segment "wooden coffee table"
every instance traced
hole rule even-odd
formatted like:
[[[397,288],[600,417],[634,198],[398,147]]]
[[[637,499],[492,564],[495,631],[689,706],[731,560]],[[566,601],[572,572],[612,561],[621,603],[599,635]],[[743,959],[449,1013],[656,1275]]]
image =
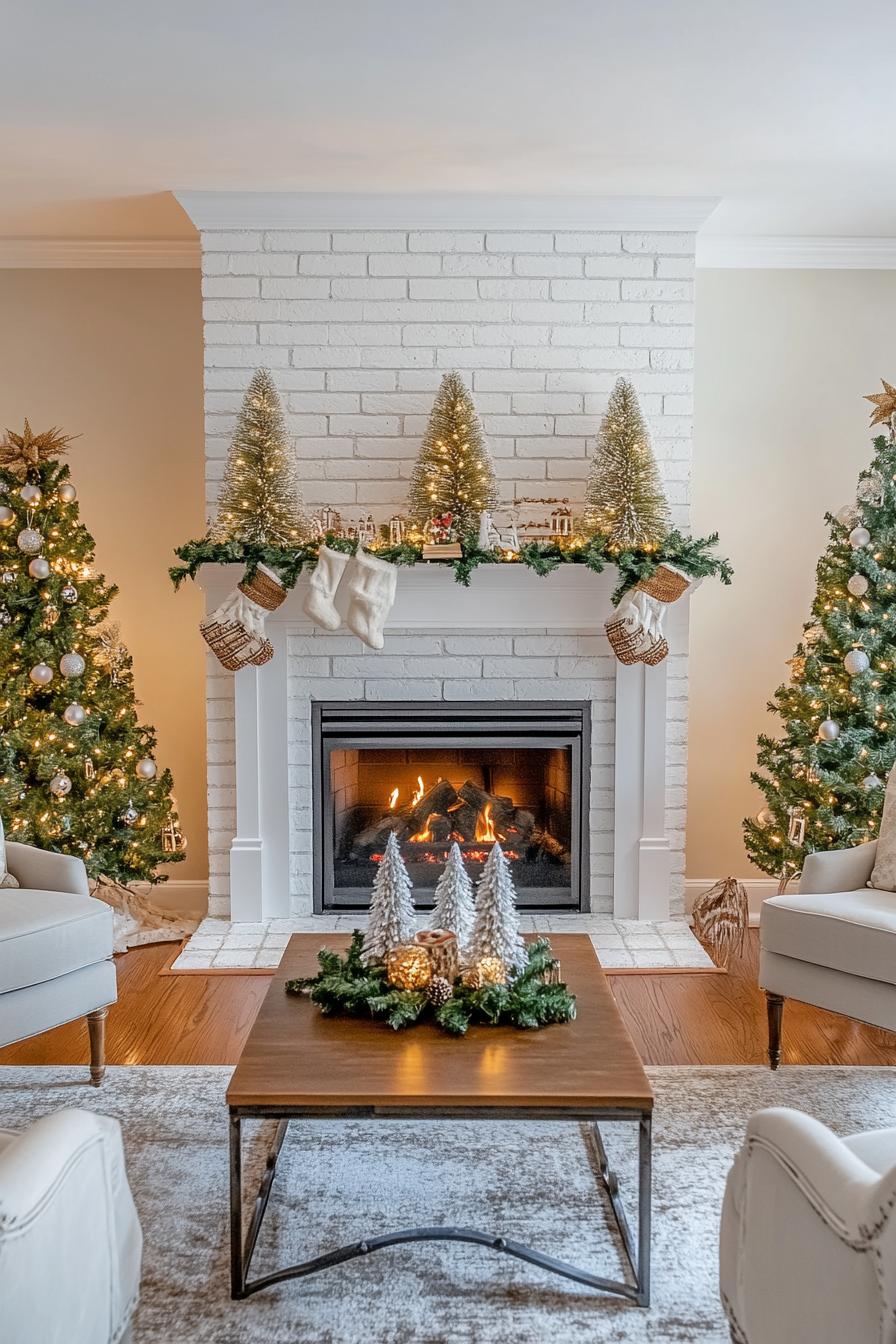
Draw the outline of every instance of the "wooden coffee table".
[[[474,1026],[464,1038],[451,1037],[430,1023],[398,1032],[374,1020],[325,1017],[307,997],[286,994],[285,980],[316,973],[316,953],[322,945],[344,951],[348,936],[293,935],[249,1035],[227,1091],[230,1132],[231,1297],[244,1298],[268,1286],[304,1276],[385,1247],[413,1241],[465,1241],[501,1251],[588,1286],[648,1306],[650,1283],[651,1138],[653,1092],[587,935],[551,934],[551,943],[579,1009],[576,1020],[535,1031]],[[631,1282],[620,1282],[582,1269],[503,1236],[462,1227],[433,1226],[374,1233],[354,1243],[250,1280],[250,1265],[276,1173],[277,1158],[291,1119],[329,1117],[588,1121],[600,1177],[625,1250]],[[638,1126],[638,1241],[633,1237],[597,1124],[602,1121],[630,1121]],[[247,1230],[243,1229],[241,1124],[248,1117],[279,1121]]]

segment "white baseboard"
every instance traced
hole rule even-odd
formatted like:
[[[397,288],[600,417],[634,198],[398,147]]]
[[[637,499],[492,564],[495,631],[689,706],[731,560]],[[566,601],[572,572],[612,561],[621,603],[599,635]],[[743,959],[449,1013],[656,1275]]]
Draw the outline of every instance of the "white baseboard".
[[[164,910],[190,915],[205,916],[208,906],[208,880],[171,879],[153,886],[143,883],[131,883],[131,889],[142,894],[147,894],[157,906]]]
[[[752,877],[739,879],[747,891],[750,914],[750,925],[757,925],[759,921],[759,912],[763,900],[777,893],[778,880],[774,878],[759,878]],[[697,896],[712,887],[717,879],[704,879],[686,878],[685,883],[685,911],[690,914]]]

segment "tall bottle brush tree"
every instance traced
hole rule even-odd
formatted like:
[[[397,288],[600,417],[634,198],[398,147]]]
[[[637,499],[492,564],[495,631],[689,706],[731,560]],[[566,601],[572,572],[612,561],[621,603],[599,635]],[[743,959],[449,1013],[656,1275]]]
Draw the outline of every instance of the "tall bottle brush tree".
[[[457,371],[444,376],[436,397],[411,480],[408,502],[409,520],[421,527],[434,517],[451,512],[457,536],[464,536],[478,530],[480,512],[496,508],[498,501],[498,489],[491,460],[477,412],[471,395]]]
[[[605,536],[611,551],[656,550],[670,530],[669,511],[648,431],[633,384],[621,377],[615,384],[599,431],[597,448],[586,488],[584,522],[588,530]]]
[[[826,516],[831,538],[817,565],[817,585],[809,620],[790,663],[790,681],[777,689],[768,708],[782,719],[782,736],[759,735],[757,769],[751,776],[766,801],[758,815],[744,820],[745,845],[750,858],[762,870],[786,880],[799,870],[808,852],[854,846],[877,836],[886,778],[896,758],[896,438],[896,390],[885,383],[885,392],[871,397],[877,408],[871,423],[886,424],[890,433],[875,438],[873,463],[859,477],[856,502]]]
[[[279,396],[270,371],[261,367],[252,377],[238,416],[218,500],[217,516],[211,534],[215,541],[239,541],[277,547],[295,546],[308,536],[308,524],[293,453]]]
[[[94,541],[81,521],[68,466],[59,461],[71,438],[52,430],[35,436],[26,420],[23,434],[8,432],[0,448],[0,810],[8,838],[84,858],[90,876],[120,882],[160,880],[155,866],[184,857],[165,848],[163,830],[173,838],[177,829],[168,770],[158,773],[154,759],[155,731],[138,720],[130,657],[110,628],[100,630],[117,590],[94,570]]]

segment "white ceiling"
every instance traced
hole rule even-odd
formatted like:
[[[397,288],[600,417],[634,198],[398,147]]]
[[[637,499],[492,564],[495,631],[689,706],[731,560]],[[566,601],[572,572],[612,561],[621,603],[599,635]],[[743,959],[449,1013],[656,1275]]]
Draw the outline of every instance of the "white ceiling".
[[[896,4],[891,0],[410,0],[158,0],[34,0],[3,8],[4,72],[0,87],[0,237],[188,238],[194,228],[170,192],[179,189],[721,196],[705,234],[896,237]]]

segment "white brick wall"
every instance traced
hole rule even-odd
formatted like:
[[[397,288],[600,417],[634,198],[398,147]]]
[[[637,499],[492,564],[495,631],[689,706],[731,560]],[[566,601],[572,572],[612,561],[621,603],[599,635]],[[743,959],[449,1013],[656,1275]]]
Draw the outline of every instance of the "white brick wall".
[[[473,389],[505,498],[545,494],[581,500],[595,435],[614,380],[623,373],[638,387],[677,526],[688,525],[692,392],[694,235],[690,233],[472,230],[203,230],[207,503],[211,515],[236,417],[252,369],[269,366],[284,400],[307,502],[372,513],[379,522],[402,508],[431,401],[445,370],[457,368]],[[460,635],[441,638],[436,631],[398,646],[393,635],[382,655],[365,653],[339,636],[314,641],[316,653],[294,653],[291,675],[305,716],[308,695],[341,698],[597,698],[596,710],[612,680],[595,674],[595,647],[548,653],[546,641],[559,650],[556,634],[499,636],[496,647],[464,651]],[[209,772],[210,894],[214,911],[227,908],[227,847],[234,830],[232,683],[213,663],[209,675]],[[681,910],[687,710],[686,657],[671,660],[668,742],[669,834],[674,847],[673,910]],[[591,857],[596,907],[608,909],[613,815],[600,804],[592,833],[611,848]],[[595,798],[605,798],[612,789],[612,720],[595,713]],[[293,716],[292,751],[308,746],[299,717]],[[297,874],[299,848],[293,856],[295,902],[305,900],[304,879]],[[293,794],[294,822],[307,813],[307,801]]]

